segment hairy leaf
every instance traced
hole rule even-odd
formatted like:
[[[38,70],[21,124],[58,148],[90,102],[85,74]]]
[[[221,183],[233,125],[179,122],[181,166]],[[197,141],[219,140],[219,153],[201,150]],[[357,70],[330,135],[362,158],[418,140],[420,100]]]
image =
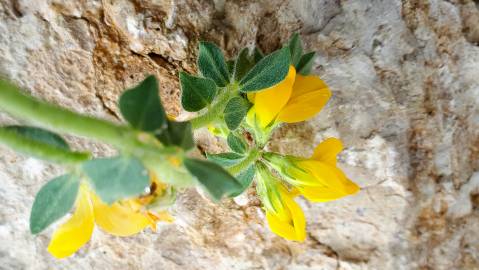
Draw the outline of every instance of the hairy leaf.
[[[181,71],[179,75],[182,93],[181,99],[181,103],[183,107],[186,111],[193,112],[199,111],[204,108],[212,102],[217,92],[216,85],[214,81],[210,79],[193,76]]]
[[[140,130],[149,131],[154,131],[163,128],[166,123],[166,115],[160,100],[158,89],[158,82],[154,76],[149,76],[137,86],[124,92],[120,98],[119,102],[120,110],[123,116],[131,125],[133,127]]]
[[[289,47],[284,47],[284,48],[274,52],[271,54],[263,58],[244,76],[240,82],[240,90],[243,92],[252,92],[259,91],[263,89],[268,88],[275,85],[283,80],[286,76],[288,74],[290,62],[290,56]]]
[[[79,188],[80,180],[78,177],[68,174],[57,177],[51,180],[40,189],[35,198],[32,208],[30,218],[30,230],[33,235],[41,232],[50,225],[68,213],[73,206],[77,196]]]

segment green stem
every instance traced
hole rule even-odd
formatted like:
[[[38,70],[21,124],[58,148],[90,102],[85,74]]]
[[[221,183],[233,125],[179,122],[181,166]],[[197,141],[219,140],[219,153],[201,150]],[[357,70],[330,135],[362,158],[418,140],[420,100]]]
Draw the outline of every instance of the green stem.
[[[19,88],[5,81],[0,81],[0,108],[13,116],[26,121],[32,121],[47,129],[59,132],[63,132],[95,139],[111,144],[123,150],[129,150],[137,148],[142,144],[139,140],[139,133],[127,127],[114,124],[110,122],[78,114],[60,107],[37,100],[29,96],[22,94]]]
[[[248,156],[239,163],[235,165],[228,168],[226,169],[233,175],[237,175],[239,174],[253,164],[260,158],[261,154],[261,152],[257,149],[253,149],[249,152]]]
[[[193,129],[197,129],[205,126],[219,119],[223,112],[229,100],[235,95],[239,92],[239,86],[236,84],[229,84],[224,90],[218,97],[216,102],[203,114],[197,117],[190,120]]]
[[[33,156],[39,158],[63,164],[76,164],[80,162],[84,161],[90,158],[90,154],[87,153],[73,152],[60,148],[52,146],[48,144],[43,143],[34,141],[18,134],[17,132],[5,129],[0,129],[0,142],[6,145],[19,152]]]

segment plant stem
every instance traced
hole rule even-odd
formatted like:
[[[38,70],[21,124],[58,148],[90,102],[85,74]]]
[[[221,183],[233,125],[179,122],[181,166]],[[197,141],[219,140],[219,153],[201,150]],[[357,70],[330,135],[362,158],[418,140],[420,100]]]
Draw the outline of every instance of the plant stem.
[[[37,100],[32,97],[22,94],[19,88],[5,81],[0,81],[0,108],[13,116],[26,121],[34,122],[47,129],[59,132],[63,132],[95,139],[111,144],[123,150],[129,150],[137,148],[143,144],[139,140],[139,132],[133,130],[125,126],[121,126],[110,122],[78,114],[60,107]]]
[[[75,164],[86,160],[90,158],[90,154],[88,153],[73,152],[47,144],[31,140],[17,133],[17,132],[1,128],[0,129],[0,142],[10,147],[15,150],[20,152],[26,154],[39,158],[63,164]]]
[[[261,152],[257,149],[253,149],[249,152],[248,156],[239,163],[235,165],[228,168],[226,169],[233,175],[237,175],[239,174],[250,166],[256,162],[261,155]]]
[[[216,102],[203,114],[197,117],[190,120],[193,129],[197,129],[205,126],[219,119],[223,112],[229,100],[235,95],[239,92],[239,86],[236,84],[229,84],[224,90],[218,97]]]

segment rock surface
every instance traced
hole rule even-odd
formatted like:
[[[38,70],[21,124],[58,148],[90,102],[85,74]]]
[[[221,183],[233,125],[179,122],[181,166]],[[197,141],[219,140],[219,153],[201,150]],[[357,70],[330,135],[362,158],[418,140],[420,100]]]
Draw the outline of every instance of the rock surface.
[[[194,71],[198,40],[209,40],[218,43],[230,57],[244,46],[259,46],[265,51],[275,50],[295,31],[300,31],[307,48],[319,52],[314,69],[332,88],[333,98],[322,112],[309,122],[281,127],[270,147],[280,152],[302,155],[311,152],[314,145],[329,136],[339,136],[347,147],[341,155],[341,168],[364,188],[359,194],[336,202],[315,204],[299,199],[307,217],[308,238],[301,244],[286,241],[269,232],[253,190],[242,198],[214,204],[193,189],[182,194],[174,210],[177,223],[161,226],[157,232],[146,231],[135,237],[119,238],[95,231],[92,241],[72,257],[57,262],[46,251],[52,228],[34,238],[28,231],[28,216],[34,195],[43,183],[62,171],[58,167],[18,155],[6,148],[0,146],[0,269],[330,269],[479,269],[479,2],[467,0],[402,0],[367,1],[309,0],[236,1],[232,0],[91,0],[72,1],[46,0],[0,0],[0,75],[12,80],[38,97],[84,113],[120,122],[116,101],[123,88],[131,86],[148,74],[155,74],[161,82],[161,95],[169,114],[180,115],[177,75],[180,70]],[[91,149],[99,156],[110,155],[112,150],[106,146],[71,138],[74,147]],[[198,134],[199,140],[207,150],[219,147],[218,142]],[[9,123],[14,120],[0,113],[1,123]]]

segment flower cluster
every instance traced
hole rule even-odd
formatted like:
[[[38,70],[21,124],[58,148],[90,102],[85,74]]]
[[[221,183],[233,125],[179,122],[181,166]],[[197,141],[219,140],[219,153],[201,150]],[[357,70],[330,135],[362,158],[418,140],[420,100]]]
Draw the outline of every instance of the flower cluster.
[[[256,48],[252,55],[242,51],[234,62],[230,77],[226,77],[225,94],[230,101],[241,100],[233,109],[237,114],[232,120],[227,117],[229,110],[227,105],[223,108],[224,116],[219,116],[209,121],[208,129],[215,135],[226,138],[232,152],[217,154],[207,154],[208,158],[224,166],[247,186],[252,182],[256,183],[257,194],[262,201],[268,223],[272,231],[282,237],[291,240],[302,241],[305,237],[305,220],[303,212],[293,198],[300,195],[312,202],[325,202],[338,199],[358,192],[359,187],[347,177],[336,165],[337,155],[344,149],[341,140],[331,137],[318,145],[310,158],[297,157],[268,152],[267,144],[274,130],[283,123],[295,123],[305,121],[316,115],[326,104],[331,96],[331,92],[325,82],[315,75],[310,74],[314,53],[304,54],[299,36],[295,34],[283,48],[263,58]],[[282,80],[262,87],[250,88],[244,86],[243,77],[235,75],[239,69],[246,78],[268,57],[268,61],[276,63],[269,70],[281,70]],[[207,115],[211,111],[222,105],[219,99],[211,98],[211,107],[204,110],[203,115]],[[184,92],[188,92],[188,85],[183,85]],[[244,140],[244,136],[254,138],[250,141]],[[249,61],[243,59],[248,59],[254,64],[243,65]],[[208,74],[202,72],[203,77],[208,78]],[[280,62],[277,58],[288,59]],[[282,54],[286,49],[290,54]],[[216,59],[223,57],[217,55]]]
[[[304,53],[299,35],[295,35],[280,49],[265,56],[258,48],[241,50],[235,59],[226,60],[220,49],[212,43],[204,42],[199,43],[198,64],[199,74],[179,73],[182,94],[181,103],[184,110],[196,113],[196,117],[182,123],[167,116],[161,103],[156,77],[148,76],[138,85],[125,91],[119,99],[119,109],[126,123],[118,124],[76,113],[32,98],[10,83],[0,80],[0,108],[18,119],[34,123],[36,126],[0,126],[0,142],[22,153],[64,165],[66,173],[51,180],[42,187],[35,197],[30,217],[30,231],[36,235],[72,211],[72,215],[56,229],[47,250],[57,258],[69,257],[90,240],[95,224],[104,231],[117,236],[130,236],[148,228],[155,230],[157,221],[173,222],[174,218],[168,212],[168,208],[175,203],[177,193],[187,188],[197,186],[205,190],[212,200],[219,201],[223,198],[238,196],[255,183],[257,193],[262,202],[268,224],[274,233],[289,240],[302,241],[306,238],[306,219],[295,198],[300,195],[312,202],[326,202],[356,193],[360,189],[336,165],[337,155],[344,149],[340,140],[331,137],[319,144],[310,158],[290,156],[268,151],[268,143],[275,129],[284,123],[294,123],[308,120],[323,108],[331,96],[328,86],[318,76],[310,75],[315,53]],[[193,130],[206,127],[214,135],[225,139],[231,151],[222,153],[205,153],[206,159],[194,158]],[[93,158],[91,153],[73,150],[58,133],[66,133],[88,138],[109,144],[118,150],[118,155],[111,157]]]

